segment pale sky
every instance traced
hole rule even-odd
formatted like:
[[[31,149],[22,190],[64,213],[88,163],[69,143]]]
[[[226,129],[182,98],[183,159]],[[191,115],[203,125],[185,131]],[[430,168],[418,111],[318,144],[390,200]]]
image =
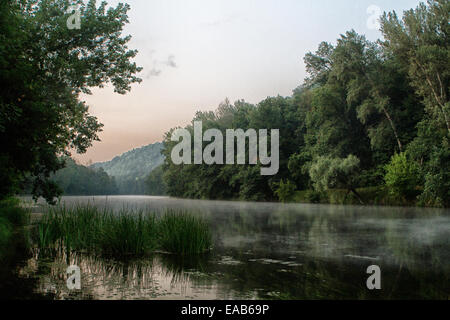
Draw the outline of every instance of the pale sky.
[[[124,96],[114,93],[111,87],[93,90],[93,95],[81,97],[89,104],[91,114],[96,115],[105,126],[100,136],[103,142],[96,142],[85,155],[73,155],[83,163],[111,160],[115,156],[132,149],[162,140],[164,133],[171,128],[188,124],[198,110],[214,110],[227,97],[232,102],[242,98],[251,103],[256,103],[269,96],[288,96],[306,77],[303,56],[310,51],[315,51],[321,41],[335,42],[339,35],[353,28],[359,33],[366,35],[369,40],[375,40],[381,37],[379,31],[368,28],[369,13],[368,8],[375,5],[383,11],[401,11],[418,6],[419,0],[212,0],[109,0],[111,5],[126,1],[132,6],[129,15],[130,24],[126,26],[124,33],[134,36],[128,47],[140,51],[135,60],[144,69],[140,75],[144,82],[134,85],[132,91]]]

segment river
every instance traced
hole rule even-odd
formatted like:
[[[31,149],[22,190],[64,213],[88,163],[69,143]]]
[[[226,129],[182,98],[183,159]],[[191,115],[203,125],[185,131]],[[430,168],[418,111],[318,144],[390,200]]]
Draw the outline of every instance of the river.
[[[28,257],[21,264],[17,272],[22,279],[33,279],[33,292],[54,299],[449,299],[450,292],[450,210],[415,208],[263,203],[188,200],[159,197],[135,196],[112,196],[108,197],[63,197],[62,202],[68,206],[82,203],[110,207],[118,210],[125,207],[162,211],[166,208],[181,208],[204,217],[210,225],[214,239],[214,248],[210,254],[194,258],[183,258],[170,255],[158,254],[142,259],[130,261],[114,261],[88,256],[81,253],[59,256],[50,260],[40,259],[38,254]],[[82,290],[73,292],[67,289],[64,279],[65,269],[72,264],[81,268]],[[381,290],[369,290],[366,284],[368,278],[367,267],[377,265],[381,272]]]

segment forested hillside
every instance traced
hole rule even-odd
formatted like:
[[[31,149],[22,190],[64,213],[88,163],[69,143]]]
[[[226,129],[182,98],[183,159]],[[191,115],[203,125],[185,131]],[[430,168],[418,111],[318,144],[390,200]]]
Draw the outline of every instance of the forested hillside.
[[[86,167],[75,163],[73,159],[68,158],[66,161],[66,167],[56,172],[51,178],[63,191],[63,195],[111,195],[118,194],[118,189],[114,178],[109,176],[102,168],[95,169]]]
[[[270,97],[255,105],[240,100],[232,104],[227,100],[214,112],[198,112],[193,121],[203,121],[203,130],[217,128],[225,135],[225,129],[280,129],[280,171],[275,177],[260,176],[260,166],[240,165],[174,165],[170,160],[171,152],[176,143],[170,141],[172,130],[166,134],[164,177],[170,196],[194,198],[292,201],[301,194],[305,200],[313,202],[335,202],[332,197],[341,192],[341,203],[352,197],[358,203],[389,204],[417,204],[429,206],[450,206],[450,104],[449,100],[450,74],[449,1],[430,1],[404,13],[403,21],[394,13],[385,14],[381,20],[383,40],[372,42],[352,30],[340,36],[335,43],[321,43],[316,52],[307,53],[304,59],[308,77],[289,97]],[[193,125],[186,127],[193,135]]]
[[[96,163],[91,166],[91,168],[97,169],[101,168],[110,176],[115,178],[120,194],[148,194],[147,181],[146,183],[147,178],[152,171],[163,163],[165,157],[160,153],[163,147],[163,143],[156,143],[140,148],[134,149],[114,158],[110,161],[101,163]]]

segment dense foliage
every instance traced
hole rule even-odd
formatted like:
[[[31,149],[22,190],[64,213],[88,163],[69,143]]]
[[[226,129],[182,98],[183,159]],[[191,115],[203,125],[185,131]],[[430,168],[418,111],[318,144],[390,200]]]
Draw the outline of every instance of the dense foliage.
[[[51,180],[55,182],[63,191],[64,195],[113,195],[118,194],[118,189],[114,177],[110,177],[102,168],[96,169],[86,167],[78,164],[72,159],[66,159],[66,167],[58,171],[53,175],[51,176]]]
[[[161,164],[159,167],[151,171],[151,172],[147,177],[145,181],[146,185],[146,194],[149,195],[157,196],[166,195],[166,187],[163,178],[163,168]]]
[[[95,117],[89,114],[87,105],[80,100],[80,94],[90,94],[90,88],[101,87],[110,82],[118,93],[123,94],[131,89],[131,84],[141,80],[134,75],[141,70],[131,60],[138,52],[128,49],[127,44],[131,37],[122,35],[122,29],[128,21],[127,12],[130,6],[122,4],[108,8],[105,1],[98,6],[95,0],[89,0],[86,5],[82,1],[56,0],[1,0],[0,5],[0,166],[0,199],[18,191],[26,177],[33,177],[33,195],[43,196],[50,201],[61,191],[50,178],[51,174],[65,166],[60,155],[70,155],[69,150],[73,149],[82,154],[98,138],[97,133],[101,130],[102,126]],[[75,2],[80,5],[81,29],[68,29],[67,22],[72,13],[67,8]]]
[[[392,195],[397,197],[403,195],[407,197],[413,197],[417,196],[416,191],[416,186],[420,184],[419,178],[420,176],[419,171],[419,167],[414,161],[410,161],[407,157],[405,153],[393,155],[391,162],[386,165],[386,172],[385,179],[386,185],[389,189]]]
[[[7,198],[9,199],[0,200],[0,262],[3,262],[4,256],[7,251],[7,247],[11,245],[11,240],[18,235],[14,232],[16,227],[23,227],[29,223],[30,215],[30,210],[20,206],[20,200],[12,198]]]
[[[286,201],[292,198],[293,189],[300,190],[314,189],[307,194],[316,201],[318,196],[331,189],[344,189],[347,193],[351,192],[362,202],[356,188],[377,187],[400,199],[418,195],[421,204],[436,206],[450,206],[449,162],[450,113],[449,90],[450,69],[449,24],[450,4],[449,0],[432,0],[406,12],[401,20],[394,12],[383,15],[381,22],[384,41],[372,42],[352,30],[340,36],[335,44],[321,43],[317,51],[306,55],[304,59],[309,78],[288,97],[270,97],[255,105],[240,101],[232,104],[227,100],[214,112],[198,112],[192,121],[203,121],[203,131],[212,128],[219,129],[225,135],[225,129],[280,129],[280,170],[276,176],[261,176],[259,166],[243,165],[175,165],[170,159],[172,149],[178,143],[170,141],[174,128],[166,134],[164,176],[168,194],[178,197],[220,199],[268,200],[277,199]],[[193,124],[185,128],[193,134]]]

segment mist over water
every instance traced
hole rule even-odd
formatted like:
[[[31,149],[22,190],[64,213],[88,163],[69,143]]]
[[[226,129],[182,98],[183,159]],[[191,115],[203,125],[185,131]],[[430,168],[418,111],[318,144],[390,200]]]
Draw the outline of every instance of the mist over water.
[[[63,197],[61,203],[66,206],[85,204],[112,208],[118,211],[123,208],[151,210],[161,212],[168,208],[184,209],[206,218],[212,230],[214,241],[214,248],[210,254],[190,259],[161,254],[138,260],[117,262],[85,256],[81,253],[58,257],[51,261],[43,262],[37,256],[28,261],[26,265],[46,263],[51,272],[42,276],[38,292],[53,292],[53,298],[160,299],[233,299],[237,298],[266,299],[270,298],[285,299],[406,299],[448,299],[450,291],[450,210],[439,209],[289,204],[188,200],[159,197],[132,196],[116,196],[112,197]],[[58,276],[64,273],[64,260],[81,266],[85,281],[82,291],[77,293],[69,292]],[[366,286],[367,275],[366,268],[372,265],[379,265],[382,273],[382,290],[368,290]]]

